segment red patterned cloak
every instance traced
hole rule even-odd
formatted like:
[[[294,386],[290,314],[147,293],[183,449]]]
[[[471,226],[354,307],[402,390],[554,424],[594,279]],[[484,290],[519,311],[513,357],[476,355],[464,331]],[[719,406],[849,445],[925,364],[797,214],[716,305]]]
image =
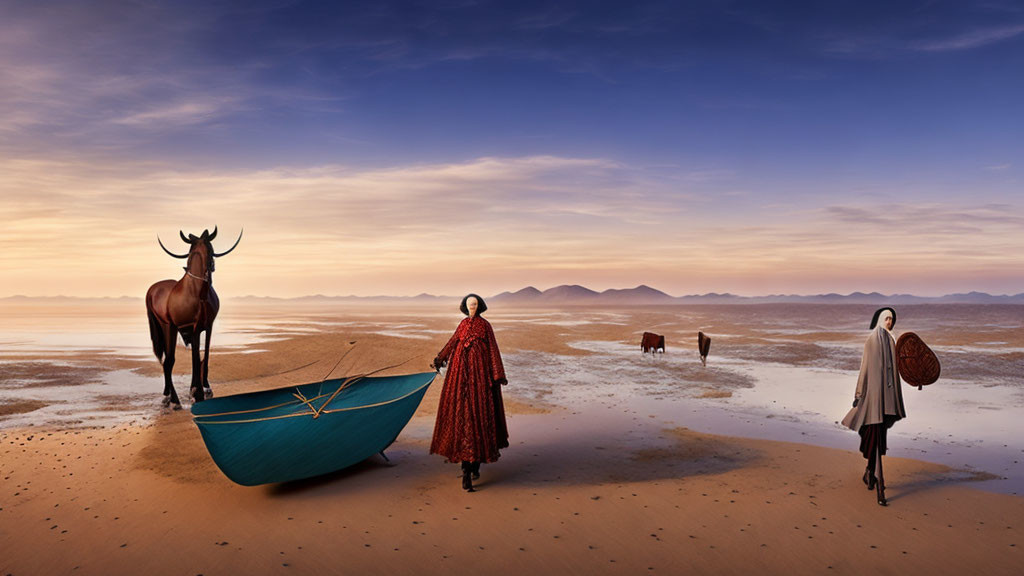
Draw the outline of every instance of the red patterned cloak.
[[[499,457],[499,449],[509,447],[507,427],[500,386],[507,383],[499,350],[491,325],[482,316],[464,318],[448,342],[438,354],[435,365],[440,366],[447,363],[448,369],[440,396],[430,453],[444,455],[449,462],[495,462]]]

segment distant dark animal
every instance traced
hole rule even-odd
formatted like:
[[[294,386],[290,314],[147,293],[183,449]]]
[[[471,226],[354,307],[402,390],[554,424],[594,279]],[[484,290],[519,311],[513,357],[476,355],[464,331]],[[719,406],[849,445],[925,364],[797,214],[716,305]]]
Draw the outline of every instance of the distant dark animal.
[[[706,366],[706,359],[710,350],[711,338],[707,336],[700,330],[698,333],[698,348],[702,364],[702,365]]]
[[[929,385],[937,381],[941,372],[941,367],[938,359],[932,350],[914,332],[906,332],[901,335],[896,343],[897,361],[897,368],[903,380],[909,384],[917,386],[920,391],[924,385]]]
[[[650,353],[659,352],[663,353],[665,350],[665,343],[664,336],[644,331],[641,342],[641,348],[643,353],[652,352]]]
[[[145,296],[152,344],[154,353],[163,366],[164,378],[164,405],[174,404],[175,409],[182,407],[172,382],[172,375],[178,333],[182,338],[184,344],[192,348],[192,376],[190,394],[197,403],[212,394],[208,378],[210,338],[213,324],[219,310],[219,299],[212,286],[212,276],[215,258],[223,256],[235,249],[240,241],[242,233],[228,251],[219,254],[214,252],[211,241],[218,235],[216,226],[212,234],[206,229],[200,237],[191,234],[186,238],[183,232],[179,231],[181,239],[191,247],[186,255],[174,254],[165,247],[158,237],[158,242],[163,250],[175,258],[186,259],[185,274],[180,280],[163,280],[152,285]],[[205,350],[201,361],[199,353],[199,334],[205,332]]]

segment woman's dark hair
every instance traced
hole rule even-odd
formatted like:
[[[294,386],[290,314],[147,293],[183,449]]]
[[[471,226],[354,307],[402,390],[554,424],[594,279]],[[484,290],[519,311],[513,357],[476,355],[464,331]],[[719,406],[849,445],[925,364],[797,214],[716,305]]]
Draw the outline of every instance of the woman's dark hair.
[[[883,311],[888,310],[892,315],[892,328],[894,328],[896,324],[896,313],[894,309],[890,307],[884,307],[879,309],[875,312],[870,325],[869,329],[874,330],[878,322],[880,316]]]
[[[460,305],[460,311],[464,314],[468,316],[469,312],[467,306],[467,302],[470,297],[476,298],[478,302],[478,307],[476,313],[478,316],[482,314],[487,310],[487,306],[483,299],[479,296],[475,294],[471,293],[463,298]]]

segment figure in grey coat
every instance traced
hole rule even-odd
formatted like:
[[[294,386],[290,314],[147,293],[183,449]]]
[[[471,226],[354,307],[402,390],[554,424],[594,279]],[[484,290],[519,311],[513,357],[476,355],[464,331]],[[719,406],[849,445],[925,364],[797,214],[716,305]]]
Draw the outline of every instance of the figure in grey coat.
[[[887,450],[886,440],[888,428],[906,415],[902,394],[900,377],[896,365],[896,351],[895,340],[891,332],[896,320],[895,311],[887,307],[876,311],[870,326],[872,330],[865,343],[853,406],[841,423],[858,432],[861,437],[860,450],[868,462],[863,479],[869,490],[876,489],[879,505],[886,505],[882,459]]]

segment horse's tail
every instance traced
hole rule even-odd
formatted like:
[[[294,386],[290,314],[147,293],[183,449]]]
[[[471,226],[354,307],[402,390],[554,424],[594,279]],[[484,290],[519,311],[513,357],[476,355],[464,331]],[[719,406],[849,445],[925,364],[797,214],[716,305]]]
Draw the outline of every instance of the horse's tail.
[[[154,353],[157,359],[163,364],[163,359],[166,348],[164,332],[155,314],[152,310],[148,310],[148,315],[151,339]]]

